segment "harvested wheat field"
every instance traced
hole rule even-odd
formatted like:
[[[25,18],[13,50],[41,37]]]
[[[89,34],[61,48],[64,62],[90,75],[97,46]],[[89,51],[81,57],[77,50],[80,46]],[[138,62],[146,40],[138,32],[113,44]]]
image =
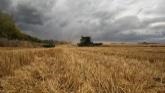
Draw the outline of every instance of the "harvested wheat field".
[[[30,49],[20,49],[0,48],[0,93],[165,93],[165,47],[135,47],[125,46],[112,47],[85,47],[81,48],[75,47],[59,47],[47,49],[42,48]]]

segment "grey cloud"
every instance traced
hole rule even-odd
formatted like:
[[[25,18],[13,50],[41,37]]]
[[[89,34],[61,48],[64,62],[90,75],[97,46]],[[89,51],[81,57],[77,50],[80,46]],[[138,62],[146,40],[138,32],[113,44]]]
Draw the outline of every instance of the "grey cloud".
[[[150,24],[158,22],[163,22],[164,21],[165,23],[165,16],[159,16],[161,17],[157,16],[159,17],[149,18],[144,20],[145,25],[146,24]]]
[[[43,24],[42,19],[43,16],[42,13],[41,13],[34,8],[32,7],[30,7],[26,5],[18,5],[17,8],[16,12],[14,12],[14,14],[15,20],[19,23],[23,23],[21,22],[28,24],[39,24],[39,25]]]
[[[155,8],[152,8],[151,5],[150,0],[125,0],[127,1],[119,0],[46,0],[27,0],[27,2],[22,2],[26,0],[18,0],[14,2],[16,3],[15,10],[12,12],[17,23],[20,28],[24,31],[29,34],[45,39],[49,39],[49,38],[53,39],[64,40],[78,40],[81,35],[88,35],[92,36],[94,40],[103,41],[142,41],[161,41],[165,40],[163,35],[165,35],[164,26],[151,27],[152,24],[161,22],[165,22],[165,18],[164,4],[164,0],[153,0]],[[11,3],[7,0],[0,0],[0,9],[5,9],[9,8]]]
[[[119,29],[119,27],[122,32],[122,30],[126,30],[133,29],[140,28],[142,24],[138,18],[137,16],[126,16],[128,17],[121,18],[117,20],[116,21],[114,24],[115,25],[117,25],[117,29]]]
[[[10,4],[10,0],[0,0],[0,10],[6,10],[8,8]]]

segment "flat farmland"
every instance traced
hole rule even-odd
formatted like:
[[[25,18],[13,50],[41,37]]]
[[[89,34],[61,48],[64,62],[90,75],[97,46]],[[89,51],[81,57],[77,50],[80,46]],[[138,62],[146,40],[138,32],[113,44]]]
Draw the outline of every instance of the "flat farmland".
[[[53,48],[21,48],[23,49],[15,48],[0,48],[0,93],[165,93],[165,47],[159,47],[131,46],[91,47],[68,47],[61,46]]]

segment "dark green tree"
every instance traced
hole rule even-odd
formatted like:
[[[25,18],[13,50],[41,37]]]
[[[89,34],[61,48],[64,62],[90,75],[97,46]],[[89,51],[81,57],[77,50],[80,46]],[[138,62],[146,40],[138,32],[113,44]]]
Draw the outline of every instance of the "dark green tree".
[[[21,32],[15,24],[15,23],[11,17],[12,16],[10,16],[7,14],[0,11],[0,38],[5,38],[9,40],[24,40],[37,42],[41,42],[42,41],[38,39],[31,36],[25,34]]]

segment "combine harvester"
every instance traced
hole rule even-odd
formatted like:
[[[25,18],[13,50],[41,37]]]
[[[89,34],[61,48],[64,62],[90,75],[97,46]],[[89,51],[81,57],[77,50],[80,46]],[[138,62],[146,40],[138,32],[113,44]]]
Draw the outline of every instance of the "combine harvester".
[[[78,43],[79,48],[80,47],[91,47],[104,45],[101,43],[94,43],[91,41],[91,37],[87,36],[84,37],[83,35],[80,40],[80,43]]]

